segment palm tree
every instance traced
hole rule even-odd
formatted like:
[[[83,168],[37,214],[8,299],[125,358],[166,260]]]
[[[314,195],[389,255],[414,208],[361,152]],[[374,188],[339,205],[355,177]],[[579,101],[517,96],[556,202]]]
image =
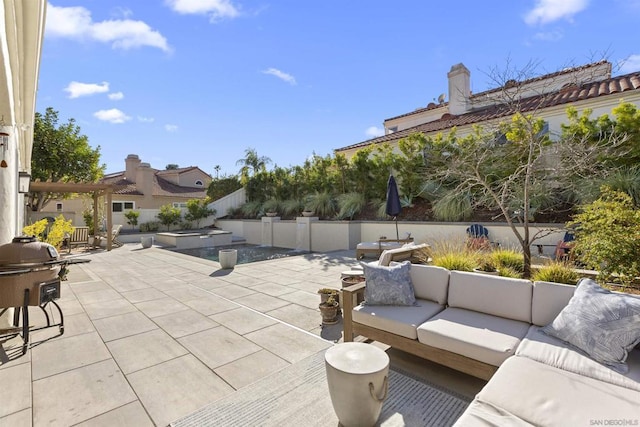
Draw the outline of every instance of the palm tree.
[[[236,165],[242,165],[240,171],[241,181],[243,185],[247,182],[248,178],[255,175],[259,172],[266,170],[266,165],[272,163],[271,159],[265,156],[259,156],[256,150],[252,148],[247,148],[245,151],[245,158],[239,159],[236,163]]]
[[[219,171],[221,170],[221,166],[219,165],[215,165],[214,168],[216,175],[216,179],[218,179],[219,175]]]

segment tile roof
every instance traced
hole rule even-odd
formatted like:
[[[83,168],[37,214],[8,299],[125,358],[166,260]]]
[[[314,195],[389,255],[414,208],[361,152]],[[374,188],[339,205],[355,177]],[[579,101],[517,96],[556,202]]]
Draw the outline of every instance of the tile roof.
[[[164,171],[156,171],[154,175],[152,195],[157,196],[188,198],[204,198],[206,195],[206,187],[186,187],[177,185],[161,177],[159,172]],[[118,172],[104,176],[99,182],[121,186],[114,191],[114,194],[125,195],[145,195],[137,188],[136,184],[130,181],[125,178],[125,172]]]
[[[538,109],[564,105],[579,101],[631,91],[640,90],[640,71],[578,86],[574,85],[563,88],[556,92],[529,97],[521,100],[518,107],[521,112],[528,112]],[[513,109],[504,104],[491,106],[456,116],[446,113],[439,119],[379,137],[364,141],[337,149],[337,151],[359,148],[374,144],[398,140],[417,132],[427,133],[445,130],[453,127],[484,122],[507,116],[514,113]],[[484,95],[501,89],[501,88],[481,93]],[[554,76],[556,73],[544,77]],[[415,114],[418,110],[408,114]],[[476,94],[472,98],[480,95]]]

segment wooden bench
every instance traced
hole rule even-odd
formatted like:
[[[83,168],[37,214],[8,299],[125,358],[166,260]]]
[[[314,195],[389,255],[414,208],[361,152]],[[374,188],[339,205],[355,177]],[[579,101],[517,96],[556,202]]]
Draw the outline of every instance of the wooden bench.
[[[72,247],[78,246],[82,246],[87,247],[89,243],[89,227],[74,227],[73,232],[69,238],[66,243],[67,248],[70,253]]]

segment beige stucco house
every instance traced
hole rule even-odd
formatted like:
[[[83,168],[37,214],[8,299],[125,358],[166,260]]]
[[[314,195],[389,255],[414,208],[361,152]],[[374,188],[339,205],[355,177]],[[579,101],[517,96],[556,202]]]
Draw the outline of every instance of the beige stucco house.
[[[111,205],[114,220],[114,224],[126,224],[124,217],[125,212],[132,209],[137,209],[141,211],[140,223],[153,220],[157,211],[161,206],[169,204],[182,208],[186,207],[186,202],[191,199],[206,199],[206,191],[212,179],[210,175],[195,166],[166,170],[153,169],[149,163],[142,162],[138,155],[129,154],[125,160],[125,170],[104,176],[99,182],[103,184],[109,184],[115,187],[112,198]],[[61,199],[49,201],[39,213],[30,215],[34,221],[42,217],[64,214],[65,218],[72,219],[75,225],[84,225],[81,213],[92,205],[88,197],[77,197],[69,199]]]
[[[504,107],[505,99],[510,98],[517,100],[521,112],[530,112],[545,120],[552,138],[560,133],[562,123],[567,123],[566,109],[570,104],[580,112],[586,109],[593,109],[592,118],[608,113],[622,101],[632,103],[640,107],[640,71],[620,76],[612,77],[612,64],[606,61],[601,61],[522,81],[508,80],[503,86],[478,93],[471,93],[471,72],[462,64],[453,65],[448,74],[448,92],[439,96],[438,103],[431,102],[425,107],[384,120],[385,135],[336,149],[336,154],[340,153],[349,158],[358,150],[364,147],[387,142],[393,145],[403,138],[415,133],[434,135],[441,132],[446,133],[455,128],[459,136],[463,136],[471,131],[473,125],[492,125],[511,116],[514,112]]]

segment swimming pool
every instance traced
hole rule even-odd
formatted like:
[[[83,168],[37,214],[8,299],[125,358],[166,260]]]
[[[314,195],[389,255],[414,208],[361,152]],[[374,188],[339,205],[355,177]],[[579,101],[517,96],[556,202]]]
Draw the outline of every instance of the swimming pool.
[[[177,252],[201,258],[219,262],[219,258],[218,254],[220,249],[237,249],[238,253],[237,264],[242,264],[260,261],[269,260],[301,255],[309,253],[309,252],[296,250],[287,248],[273,247],[245,244],[236,244],[232,245],[212,247],[174,250]]]

